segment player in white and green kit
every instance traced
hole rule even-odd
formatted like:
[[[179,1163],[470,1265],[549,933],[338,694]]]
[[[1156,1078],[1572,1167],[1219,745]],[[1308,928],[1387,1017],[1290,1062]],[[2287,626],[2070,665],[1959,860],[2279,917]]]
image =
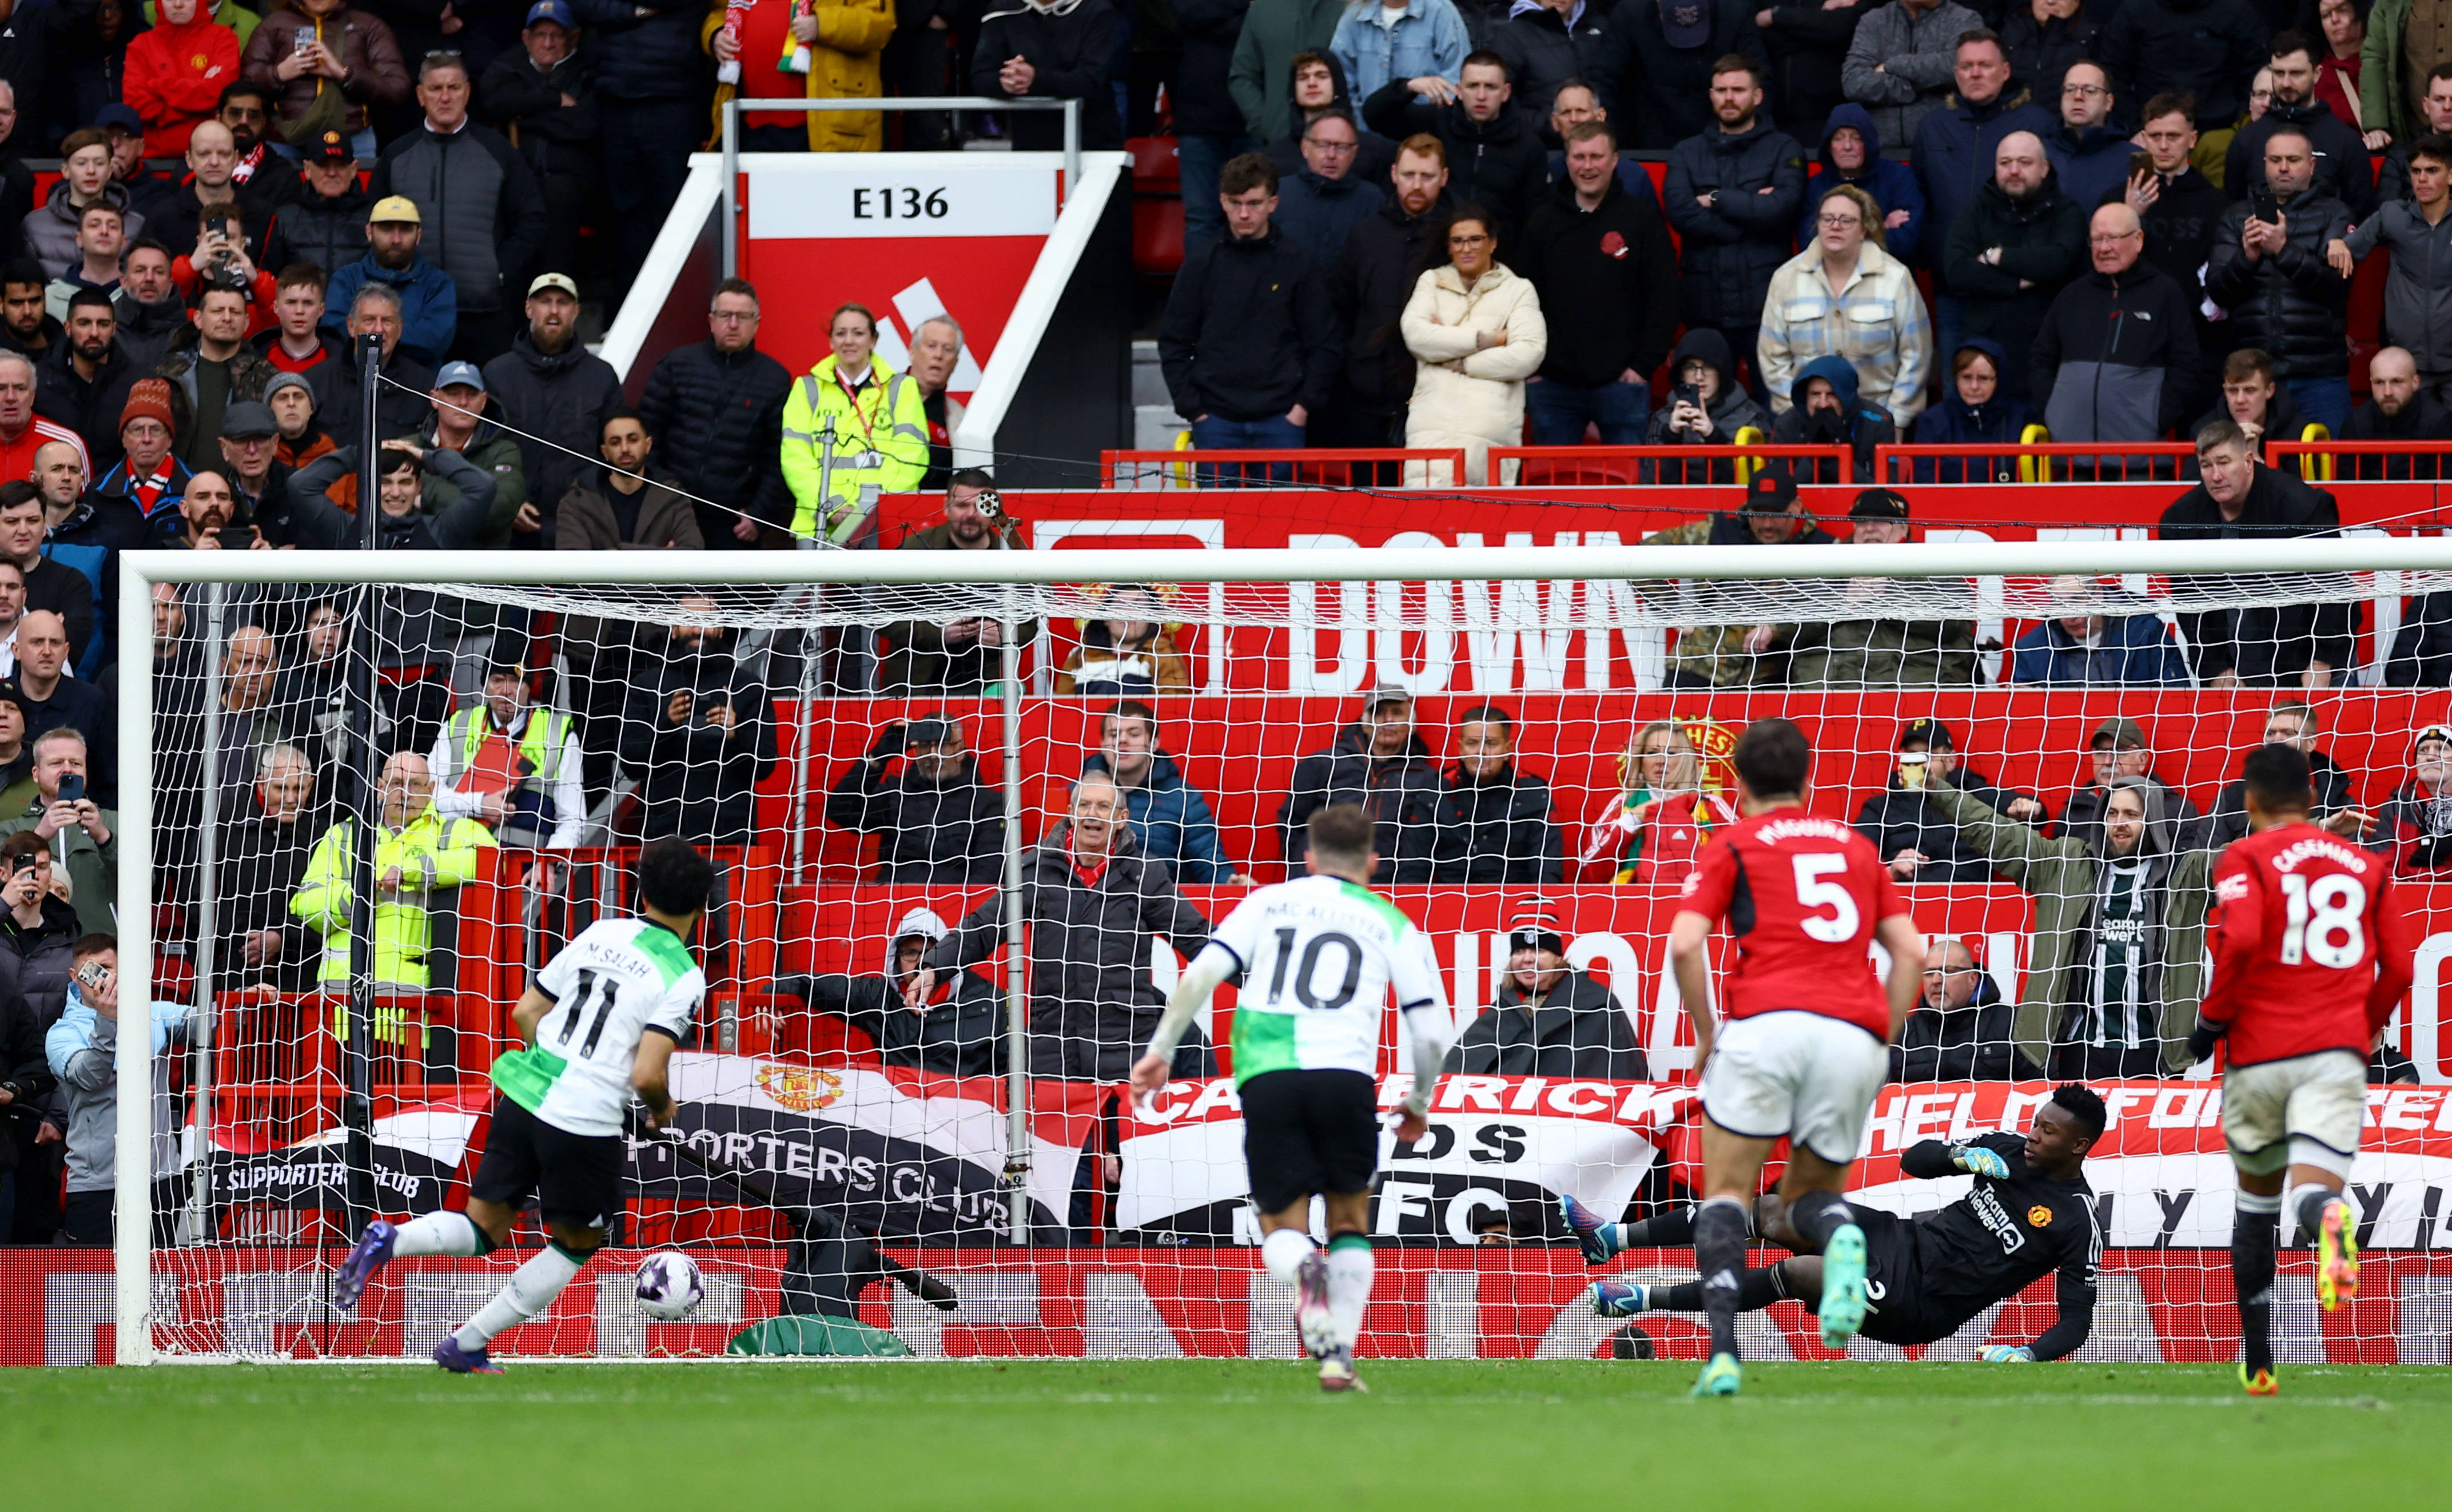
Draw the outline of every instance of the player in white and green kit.
[[[528,1197],[536,1196],[551,1243],[519,1267],[502,1292],[434,1350],[435,1363],[456,1373],[501,1373],[486,1356],[487,1345],[503,1329],[539,1318],[600,1246],[623,1204],[623,1117],[634,1097],[643,1102],[649,1129],[666,1127],[676,1112],[666,1084],[670,1054],[685,1038],[706,984],[685,943],[702,915],[715,878],[711,862],[687,843],[672,838],[646,846],[640,859],[641,916],[592,925],[547,964],[512,1013],[527,1044],[498,1058],[490,1073],[497,1091],[488,1138],[465,1212],[437,1211],[398,1225],[373,1221],[344,1262],[333,1287],[336,1305],[352,1308],[375,1271],[392,1257],[480,1255],[502,1245]]]
[[[1298,1287],[1297,1324],[1325,1391],[1359,1389],[1352,1359],[1374,1280],[1368,1216],[1379,1138],[1374,1078],[1384,1007],[1392,988],[1410,1036],[1414,1081],[1395,1127],[1403,1142],[1420,1139],[1450,1030],[1447,999],[1427,939],[1400,909],[1366,885],[1376,865],[1372,820],[1354,805],[1317,810],[1309,819],[1308,877],[1256,890],[1228,916],[1183,972],[1148,1049],[1131,1072],[1137,1095],[1147,1096],[1166,1084],[1177,1042],[1220,984],[1238,985],[1231,1050],[1244,1121],[1251,1190],[1263,1233],[1262,1259],[1270,1273]],[[1312,1196],[1323,1196],[1330,1238],[1324,1258],[1307,1232]]]

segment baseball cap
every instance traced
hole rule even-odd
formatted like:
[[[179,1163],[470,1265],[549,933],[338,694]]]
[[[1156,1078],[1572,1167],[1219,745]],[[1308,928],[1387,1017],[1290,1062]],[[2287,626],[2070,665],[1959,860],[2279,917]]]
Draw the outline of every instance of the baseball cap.
[[[1663,33],[1669,45],[1674,48],[1691,49],[1703,47],[1710,39],[1710,7],[1706,0],[1660,0],[1660,17]]]
[[[262,402],[243,401],[228,406],[224,414],[220,430],[221,437],[227,439],[263,438],[278,435],[278,425],[269,408]]]
[[[337,130],[326,130],[304,154],[308,161],[322,163],[354,162],[356,154],[348,137]],[[413,220],[417,217],[413,213],[406,218]]]
[[[145,129],[144,121],[137,111],[124,103],[115,101],[105,105],[96,111],[90,124],[94,129],[109,131],[115,129],[133,134],[142,134]]]
[[[1886,487],[1872,487],[1864,490],[1857,495],[1849,510],[1849,518],[1856,520],[1885,520],[1907,521],[1909,517],[1908,500],[1896,491]]]
[[[1947,725],[1931,717],[1921,717],[1908,723],[1902,729],[1896,746],[1902,750],[1910,746],[1921,745],[1932,749],[1955,750],[1954,734]]]
[[[1760,470],[1748,485],[1748,490],[1741,513],[1787,513],[1797,503],[1798,491],[1792,474],[1784,467],[1769,466]]]
[[[577,24],[574,12],[564,0],[538,0],[526,10],[524,27],[533,26],[541,20],[551,20],[569,30],[576,30]]]
[[[1413,696],[1408,690],[1396,685],[1389,683],[1380,683],[1374,685],[1367,693],[1364,707],[1365,714],[1374,711],[1384,704],[1393,703],[1412,704]]]
[[[557,289],[568,295],[575,300],[581,296],[574,281],[567,275],[557,272],[547,272],[539,275],[532,281],[527,290],[527,297],[531,298],[547,289]]]
[[[368,222],[375,224],[394,223],[422,225],[422,216],[415,203],[405,195],[391,195],[374,205]]]
[[[472,363],[462,360],[445,363],[437,373],[433,387],[439,388],[460,386],[472,388],[483,393],[486,391],[481,370]]]
[[[2119,748],[2149,749],[2150,746],[2140,725],[2131,718],[2115,716],[2104,720],[2096,728],[2089,742],[2089,748],[2100,748],[2107,744]]]

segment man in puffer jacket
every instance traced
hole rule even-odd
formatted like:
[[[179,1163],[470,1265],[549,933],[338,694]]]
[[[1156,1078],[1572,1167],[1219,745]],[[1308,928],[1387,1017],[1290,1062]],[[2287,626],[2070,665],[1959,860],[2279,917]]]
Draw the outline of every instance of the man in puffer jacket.
[[[1709,327],[1722,331],[1737,353],[1752,353],[1771,276],[1790,254],[1792,230],[1803,209],[1806,175],[1805,150],[1793,138],[1770,126],[1761,113],[1763,95],[1757,74],[1732,70],[1711,79],[1710,95],[1715,125],[1676,144],[1670,153],[1662,200],[1671,223],[1682,237],[1680,311],[1688,327]]]
[[[2346,314],[2350,285],[2346,247],[2335,254],[2333,244],[2348,236],[2349,211],[2340,201],[2312,189],[2314,164],[2307,138],[2286,129],[2266,138],[2266,180],[2282,216],[2281,226],[2252,219],[2254,201],[2236,202],[2220,220],[2207,258],[2207,297],[2230,312],[2230,337],[2235,347],[2260,348],[2274,357],[2277,374],[2306,418],[2339,434],[2349,415]]]
[[[1555,919],[1535,913],[1517,920],[1508,935],[1509,962],[1490,1006],[1460,1033],[1442,1064],[1443,1074],[1534,1076],[1586,1080],[1648,1081],[1649,1065],[1631,1021],[1610,989],[1566,962],[1563,938]]]
[[[793,385],[790,372],[755,344],[761,313],[757,289],[737,277],[720,284],[710,308],[708,340],[673,349],[659,360],[647,382],[638,411],[663,451],[660,466],[678,490],[732,507],[697,505],[702,538],[713,547],[744,547],[756,544],[761,525],[781,528],[790,518],[791,498],[776,460],[781,454],[783,409]]]
[[[448,56],[426,59],[419,70],[418,98],[425,112],[422,127],[390,144],[369,178],[368,192],[379,199],[399,193],[416,203],[427,229],[423,249],[453,281],[457,297],[457,335],[450,354],[482,365],[507,349],[514,334],[511,293],[524,288],[545,230],[545,202],[526,163],[503,136],[468,118],[471,86],[464,64]]]
[[[905,1005],[903,992],[930,951],[951,931],[935,910],[916,906],[901,916],[886,947],[883,972],[872,976],[833,973],[780,977],[772,984],[776,995],[800,998],[813,1013],[841,1020],[868,1035],[885,1064],[956,1076],[1005,1075],[1006,1068],[1005,996],[991,980],[967,967],[950,975],[950,986],[940,986],[934,1000],[916,1009]]]
[[[2029,351],[2054,297],[2087,266],[2086,213],[2061,192],[2040,139],[2032,132],[2017,131],[2005,136],[1997,149],[1995,172],[1953,224],[1948,238],[1945,269],[1950,290],[1965,304],[1964,335],[1988,337],[2009,351]],[[2012,394],[2025,399],[2030,369],[2014,363],[2002,376],[2003,386]]]
[[[2339,117],[2316,92],[2317,71],[2314,57],[2317,47],[2304,33],[2285,31],[2273,38],[2269,62],[2273,94],[2264,113],[2240,129],[2231,140],[2225,156],[2225,187],[2231,199],[2245,199],[2255,188],[2265,185],[2264,162],[2265,144],[2277,131],[2298,130],[2309,139],[2315,159],[2313,189],[2345,204],[2354,218],[2364,219],[2374,208],[2376,185],[2370,156],[2358,127]]]

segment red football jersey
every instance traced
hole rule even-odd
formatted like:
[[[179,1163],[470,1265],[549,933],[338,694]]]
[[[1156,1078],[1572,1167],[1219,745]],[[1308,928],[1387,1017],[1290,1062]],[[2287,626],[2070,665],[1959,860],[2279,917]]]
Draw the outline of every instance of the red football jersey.
[[[2217,864],[2209,931],[2214,973],[2200,1010],[2205,1021],[2228,1025],[2226,1058],[2230,1064],[2251,1064],[2337,1048],[2367,1056],[2378,1032],[2411,980],[2413,945],[2393,900],[2388,860],[2310,824],[2298,822],[2253,834],[2227,846]]]
[[[1738,961],[1728,981],[1724,1011],[1732,1020],[1782,1009],[1800,1009],[1844,1020],[1887,1040],[1889,1028],[1888,1001],[1868,949],[1879,921],[1908,911],[1873,846],[1849,826],[1790,807],[1760,813],[1720,832],[1685,881],[1680,909],[1726,921],[1739,946]]]

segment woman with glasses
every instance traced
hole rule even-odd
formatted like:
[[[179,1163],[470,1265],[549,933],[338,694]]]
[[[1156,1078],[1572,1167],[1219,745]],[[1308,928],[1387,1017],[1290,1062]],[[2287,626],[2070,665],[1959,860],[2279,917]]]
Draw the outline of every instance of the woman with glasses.
[[[1777,414],[1787,413],[1798,370],[1817,357],[1835,355],[1846,359],[1858,376],[1858,396],[1865,404],[1886,408],[1902,431],[1922,412],[1932,361],[1932,331],[1928,312],[1908,266],[1885,250],[1882,210],[1865,190],[1849,183],[1826,189],[1816,206],[1814,241],[1773,272],[1757,338],[1757,365]]]
[[[1445,465],[1408,464],[1408,487],[1488,483],[1487,452],[1492,445],[1515,445],[1523,430],[1525,380],[1539,369],[1548,349],[1547,328],[1533,286],[1497,261],[1498,242],[1493,217],[1476,205],[1461,209],[1425,245],[1432,265],[1421,273],[1399,319],[1399,331],[1416,361],[1416,380],[1406,420],[1406,447],[1464,449],[1467,477],[1448,478]],[[1512,467],[1503,482],[1513,483]]]

